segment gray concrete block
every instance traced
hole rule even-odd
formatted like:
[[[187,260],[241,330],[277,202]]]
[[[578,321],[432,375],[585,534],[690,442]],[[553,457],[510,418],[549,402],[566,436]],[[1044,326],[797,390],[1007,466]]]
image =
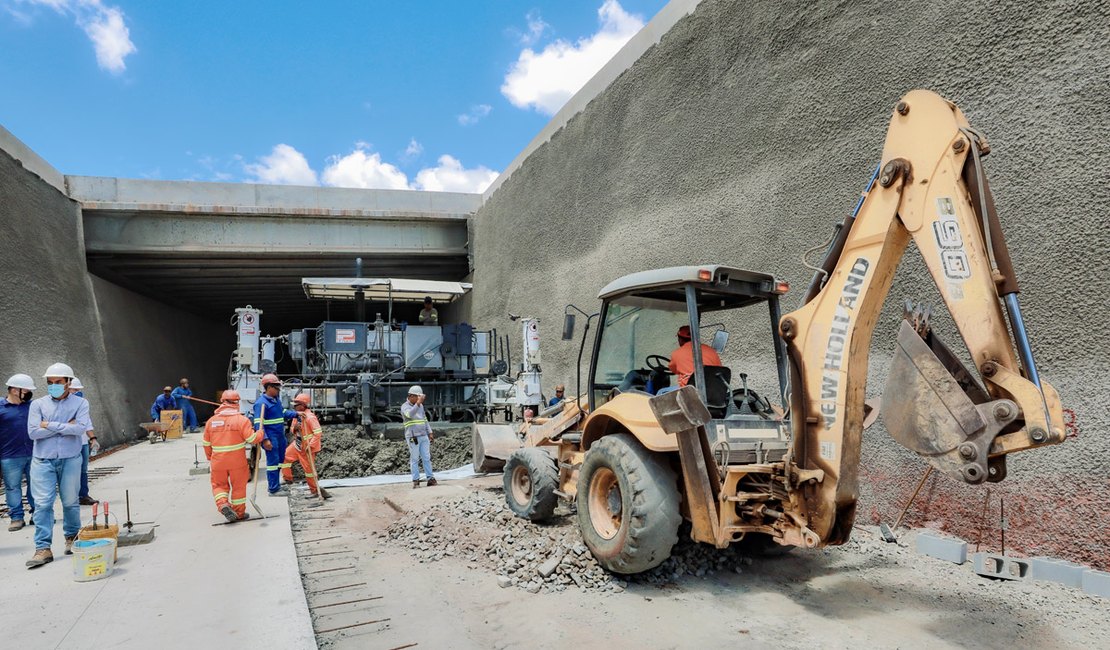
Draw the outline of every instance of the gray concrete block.
[[[963,565],[967,560],[967,543],[961,539],[941,536],[929,531],[923,531],[918,534],[916,540],[916,549],[917,553]]]
[[[1088,594],[1100,596],[1104,598],[1110,598],[1110,572],[1099,571],[1092,569],[1088,569],[1083,573],[1082,580],[1082,588]]]
[[[144,526],[142,527],[135,527],[130,531],[125,530],[120,532],[118,538],[118,546],[122,547],[148,543],[153,542],[155,535],[155,530],[153,526]]]
[[[1083,573],[1089,568],[1086,566],[1060,559],[1047,557],[1035,557],[1030,560],[1030,578],[1037,581],[1053,582],[1077,588],[1082,588]]]
[[[210,473],[209,467],[194,467],[189,469],[189,476],[200,475],[206,475]]]
[[[1029,560],[1014,558],[1002,555],[980,552],[972,555],[973,569],[976,573],[985,577],[1007,580],[1023,581],[1029,578],[1031,564]]]

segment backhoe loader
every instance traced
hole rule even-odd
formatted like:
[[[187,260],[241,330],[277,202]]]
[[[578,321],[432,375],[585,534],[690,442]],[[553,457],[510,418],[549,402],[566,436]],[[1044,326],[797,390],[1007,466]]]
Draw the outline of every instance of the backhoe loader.
[[[720,547],[745,540],[774,548],[834,546],[848,541],[856,512],[866,376],[873,329],[899,261],[911,238],[920,252],[975,366],[968,369],[929,327],[929,311],[911,305],[901,323],[880,415],[892,437],[952,479],[971,484],[1004,480],[1008,454],[1064,441],[1065,429],[1059,395],[1038,374],[1018,302],[1018,285],[981,162],[989,146],[956,106],[931,91],[917,90],[906,95],[893,110],[881,162],[853,213],[839,224],[798,310],[782,315],[779,302],[789,285],[771,274],[709,264],[644,271],[617,279],[602,289],[585,392],[517,429],[509,425],[475,425],[475,467],[483,471],[503,467],[506,501],[516,514],[536,521],[551,517],[559,498],[574,501],[583,541],[601,564],[612,572],[630,574],[656,567],[669,556],[683,519],[689,520],[692,539]],[[778,386],[758,393],[739,369],[710,363],[727,345],[727,332],[713,323],[726,317],[723,311],[767,308]],[[682,372],[668,356],[680,327],[686,333],[694,366]],[[573,313],[564,326],[564,339],[573,333]]]

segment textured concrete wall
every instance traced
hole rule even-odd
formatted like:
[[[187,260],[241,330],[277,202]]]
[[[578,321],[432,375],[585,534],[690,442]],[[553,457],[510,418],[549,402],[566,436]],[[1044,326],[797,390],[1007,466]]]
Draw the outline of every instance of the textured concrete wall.
[[[219,388],[234,341],[231,328],[167,307],[87,274],[79,207],[58,189],[24,167],[4,149],[0,152],[0,301],[0,327],[5,343],[0,369],[0,381],[19,371],[35,376],[40,395],[46,393],[42,372],[54,360],[69,363],[87,388],[94,424],[104,443],[113,444],[135,435],[138,422],[149,419],[149,406],[164,384],[188,374],[205,397]]]
[[[1110,4],[1095,2],[988,2],[984,0],[826,3],[706,0],[506,179],[474,218],[475,289],[468,318],[479,326],[502,325],[508,310],[543,318],[545,386],[572,379],[577,346],[557,341],[563,305],[572,301],[592,311],[599,287],[620,274],[658,266],[716,261],[776,272],[797,287],[783,306],[795,309],[810,275],[800,261],[803,251],[824,241],[835,223],[849,211],[878,160],[891,107],[907,89],[928,87],[955,101],[990,139],[995,152],[985,160],[1023,287],[1023,305],[1041,370],[1079,417],[1079,436],[1058,447],[1012,456],[1008,481],[992,487],[986,538],[997,548],[999,496],[1005,499],[1008,547],[1108,566],[1110,523],[1103,510],[1110,497],[1110,416],[1104,402],[1110,390],[1110,334],[1100,308],[1108,295],[1106,207],[1110,202],[1106,163],[1110,158],[1110,123],[1100,108],[1110,97]],[[876,426],[865,434],[860,522],[894,519],[925,467]],[[975,540],[986,491],[934,478],[923,492],[910,523],[929,523]],[[900,270],[873,342],[870,394],[880,393],[903,297],[936,302],[938,295],[912,250]],[[766,355],[764,314],[734,324],[729,362],[743,364],[772,393],[771,365],[753,359],[748,349]]]

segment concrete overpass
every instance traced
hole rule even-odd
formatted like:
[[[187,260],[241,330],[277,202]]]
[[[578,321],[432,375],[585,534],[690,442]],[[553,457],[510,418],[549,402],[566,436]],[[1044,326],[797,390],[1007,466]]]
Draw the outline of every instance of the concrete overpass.
[[[481,195],[408,191],[139,180],[98,177],[65,176],[65,192],[81,206],[86,257],[89,271],[121,286],[190,311],[221,317],[248,303],[265,310],[266,330],[276,333],[293,326],[309,324],[327,316],[328,305],[306,300],[299,283],[303,276],[353,276],[357,256],[363,258],[363,275],[461,281],[469,272],[467,217],[481,206]],[[349,305],[331,305],[331,317],[346,319]]]

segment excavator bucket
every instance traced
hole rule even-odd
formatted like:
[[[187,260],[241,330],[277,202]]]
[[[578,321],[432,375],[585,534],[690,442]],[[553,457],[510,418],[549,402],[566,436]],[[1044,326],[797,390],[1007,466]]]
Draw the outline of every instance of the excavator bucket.
[[[929,333],[924,340],[909,322],[903,320],[898,334],[896,350],[884,391],[881,417],[892,437],[905,447],[925,458],[934,468],[958,480],[972,484],[1001,481],[1005,474],[1004,457],[989,458],[988,453],[994,437],[1017,417],[1017,405],[1009,400],[992,400],[971,374],[935,334]]]
[[[475,423],[472,430],[473,464],[475,473],[500,472],[503,468],[505,463],[515,450],[522,446],[521,440],[517,435],[513,426],[501,424],[484,424]]]

